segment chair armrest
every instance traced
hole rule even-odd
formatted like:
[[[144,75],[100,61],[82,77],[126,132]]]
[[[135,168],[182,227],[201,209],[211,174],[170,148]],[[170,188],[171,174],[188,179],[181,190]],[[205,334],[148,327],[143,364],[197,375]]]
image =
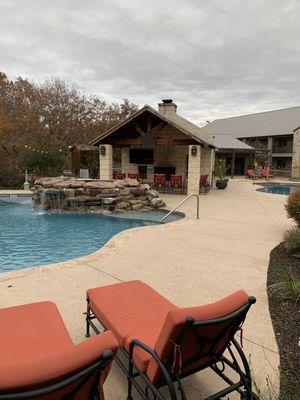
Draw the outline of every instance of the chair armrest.
[[[176,400],[177,398],[173,382],[165,366],[158,355],[157,354],[154,350],[144,343],[137,339],[133,339],[130,343],[129,352],[129,364],[134,364],[133,356],[133,352],[135,347],[139,347],[140,348],[151,355],[154,359],[158,365],[161,371],[162,375],[165,380],[166,384],[168,387],[170,394],[172,400]],[[158,393],[155,395],[160,396],[161,396],[154,384],[155,389]]]

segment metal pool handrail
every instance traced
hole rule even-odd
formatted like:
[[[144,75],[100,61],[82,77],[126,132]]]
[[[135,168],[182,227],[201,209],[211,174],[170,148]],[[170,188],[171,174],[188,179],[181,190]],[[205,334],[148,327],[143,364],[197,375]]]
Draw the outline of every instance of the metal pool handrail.
[[[192,194],[188,196],[184,199],[176,206],[161,219],[160,222],[161,223],[170,215],[175,211],[183,204],[191,198],[191,197],[196,196],[197,198],[197,219],[199,219],[199,195],[195,193]]]

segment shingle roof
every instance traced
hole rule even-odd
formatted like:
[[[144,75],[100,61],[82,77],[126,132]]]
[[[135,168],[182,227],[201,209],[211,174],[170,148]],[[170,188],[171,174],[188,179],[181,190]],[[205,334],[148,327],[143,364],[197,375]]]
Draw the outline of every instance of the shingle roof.
[[[208,124],[204,127],[205,130],[214,135],[219,134],[228,134],[238,138],[256,137],[265,136],[274,136],[279,135],[292,134],[294,129],[300,125],[300,106],[289,108],[252,114],[222,119],[218,119]]]
[[[246,150],[254,150],[254,148],[241,141],[234,137],[230,135],[224,134],[216,134],[214,138],[214,143],[217,148],[222,149],[227,149]]]
[[[95,146],[88,145],[84,144],[76,144],[76,143],[71,146],[70,147],[71,151],[72,150],[76,149],[80,151],[86,151],[97,150],[99,149]]]
[[[90,142],[90,145],[96,145],[101,140],[115,132],[120,128],[133,120],[144,112],[148,111],[179,130],[183,133],[202,143],[205,143],[211,146],[215,147],[213,140],[213,135],[201,128],[187,120],[175,113],[171,116],[166,117],[166,116],[148,105],[145,105],[144,107],[133,114],[125,120],[119,123]]]
[[[172,122],[182,129],[188,132],[192,135],[196,137],[209,144],[213,144],[214,142],[214,138],[212,134],[203,129],[177,114],[178,113],[170,114],[167,117],[158,111],[151,109],[170,122]]]

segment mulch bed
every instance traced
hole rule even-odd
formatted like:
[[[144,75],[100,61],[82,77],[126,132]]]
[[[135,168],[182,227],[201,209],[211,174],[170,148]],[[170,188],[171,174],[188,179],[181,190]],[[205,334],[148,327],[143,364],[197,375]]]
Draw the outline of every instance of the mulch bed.
[[[281,371],[281,395],[283,399],[289,396],[294,399],[300,399],[300,349],[299,345],[300,335],[300,298],[295,304],[295,300],[286,298],[280,293],[272,294],[270,290],[270,286],[279,282],[284,272],[290,269],[297,278],[300,279],[300,260],[293,257],[286,252],[283,243],[273,249],[270,255],[267,284],[269,301],[270,312],[272,320],[280,355]]]

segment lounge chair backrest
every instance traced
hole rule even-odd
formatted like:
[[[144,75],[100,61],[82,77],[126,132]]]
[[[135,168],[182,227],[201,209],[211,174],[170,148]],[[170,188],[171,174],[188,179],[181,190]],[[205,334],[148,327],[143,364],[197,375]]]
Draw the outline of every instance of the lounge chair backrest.
[[[241,326],[250,307],[251,301],[255,302],[255,299],[250,297],[243,291],[238,291],[224,299],[208,305],[181,309],[169,311],[155,346],[155,350],[167,367],[170,373],[176,373],[181,377],[210,365],[218,358],[222,355],[227,345]],[[161,378],[159,369],[154,359],[151,359],[146,373],[153,382],[158,382]]]
[[[11,364],[0,365],[0,400],[13,397],[7,396],[18,393],[18,399],[27,399],[31,398],[43,400],[83,400],[93,398],[92,394],[94,390],[99,391],[100,399],[104,399],[102,386],[108,374],[112,360],[117,351],[118,347],[116,340],[111,332],[106,332],[100,335],[95,336],[77,345],[46,357],[36,357],[34,361],[23,360],[19,362],[12,358]],[[24,397],[28,391],[33,391],[31,396]]]

